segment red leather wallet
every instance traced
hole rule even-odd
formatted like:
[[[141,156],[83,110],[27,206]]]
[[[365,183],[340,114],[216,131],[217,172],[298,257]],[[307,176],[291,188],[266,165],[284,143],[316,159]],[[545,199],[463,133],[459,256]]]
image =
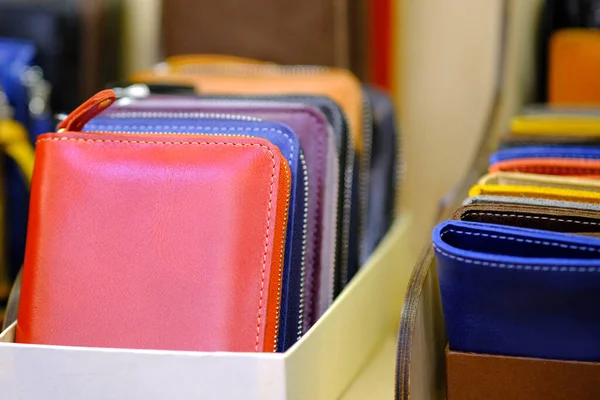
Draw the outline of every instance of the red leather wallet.
[[[500,161],[489,166],[489,172],[491,173],[504,171],[509,172],[517,172],[552,175],[575,176],[597,179],[600,175],[600,161],[591,159],[552,158],[523,158]]]
[[[105,91],[93,98],[63,121],[60,132],[41,136],[37,143],[37,156],[32,186],[29,228],[17,328],[16,342],[25,343],[101,347],[209,351],[275,351],[278,332],[283,260],[291,177],[289,167],[276,146],[259,138],[200,135],[75,133],[90,118],[115,100],[112,91]]]

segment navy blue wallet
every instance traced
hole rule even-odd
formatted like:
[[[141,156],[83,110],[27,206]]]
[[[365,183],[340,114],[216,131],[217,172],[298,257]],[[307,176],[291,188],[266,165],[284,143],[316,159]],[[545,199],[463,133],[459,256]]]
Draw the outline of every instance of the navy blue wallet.
[[[282,124],[268,122],[235,120],[235,117],[218,119],[185,118],[181,112],[181,118],[118,118],[96,117],[84,127],[84,132],[129,132],[152,133],[199,133],[234,136],[250,136],[263,138],[268,140],[280,149],[281,153],[287,160],[291,168],[292,184],[289,211],[289,219],[286,238],[283,285],[281,301],[281,315],[277,351],[285,351],[299,339],[302,334],[304,303],[304,263],[306,248],[306,201],[308,187],[305,172],[304,160],[297,136],[291,129]]]
[[[447,221],[438,225],[433,232],[433,243],[436,255],[442,301],[450,348],[455,351],[578,361],[600,361],[600,238],[589,237],[475,222]]]
[[[503,149],[491,154],[489,161],[491,165],[501,161],[525,158],[567,158],[590,159],[600,159],[600,148],[585,146],[551,145],[540,145],[536,146],[527,146]]]

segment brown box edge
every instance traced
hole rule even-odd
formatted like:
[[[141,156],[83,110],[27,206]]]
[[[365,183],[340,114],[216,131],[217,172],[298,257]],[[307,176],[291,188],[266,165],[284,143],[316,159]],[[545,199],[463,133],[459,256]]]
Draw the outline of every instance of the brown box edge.
[[[515,400],[600,400],[600,363],[564,361],[468,353],[452,351],[447,347],[446,351],[447,373],[447,400],[504,400],[508,399]]]

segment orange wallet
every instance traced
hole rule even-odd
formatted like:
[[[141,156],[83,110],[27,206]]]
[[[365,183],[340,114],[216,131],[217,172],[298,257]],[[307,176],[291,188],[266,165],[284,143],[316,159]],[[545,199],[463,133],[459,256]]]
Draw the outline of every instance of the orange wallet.
[[[598,72],[600,68],[600,31],[592,29],[565,29],[554,33],[550,41],[549,74],[548,91],[550,103],[559,104],[600,104],[600,76]]]
[[[291,181],[289,165],[276,146],[261,138],[212,136],[201,134],[175,135],[169,134],[79,133],[85,123],[115,100],[113,91],[104,91],[88,101],[61,123],[59,132],[42,135],[38,140],[31,196],[29,228],[16,335],[16,342],[76,346],[174,350],[272,352],[276,350],[288,205]]]

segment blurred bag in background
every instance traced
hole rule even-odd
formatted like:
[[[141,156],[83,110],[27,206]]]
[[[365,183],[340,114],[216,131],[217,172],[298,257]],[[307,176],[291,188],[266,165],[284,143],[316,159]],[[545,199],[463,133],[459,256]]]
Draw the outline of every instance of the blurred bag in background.
[[[393,17],[393,1],[345,0],[326,0],[286,1],[259,0],[244,2],[233,0],[224,0],[217,2],[202,0],[171,0],[162,2],[162,35],[165,56],[184,54],[229,54],[237,56],[271,61],[280,64],[322,65],[351,69],[361,80],[372,81],[388,88],[392,47],[391,42],[391,22]]]
[[[77,0],[0,0],[0,37],[6,37],[30,40],[37,49],[37,61],[53,87],[61,89],[53,91],[51,103],[54,112],[69,112],[85,99],[103,86],[104,82],[118,79],[120,72],[120,61],[122,37],[121,22],[122,0],[99,0],[95,1]]]

